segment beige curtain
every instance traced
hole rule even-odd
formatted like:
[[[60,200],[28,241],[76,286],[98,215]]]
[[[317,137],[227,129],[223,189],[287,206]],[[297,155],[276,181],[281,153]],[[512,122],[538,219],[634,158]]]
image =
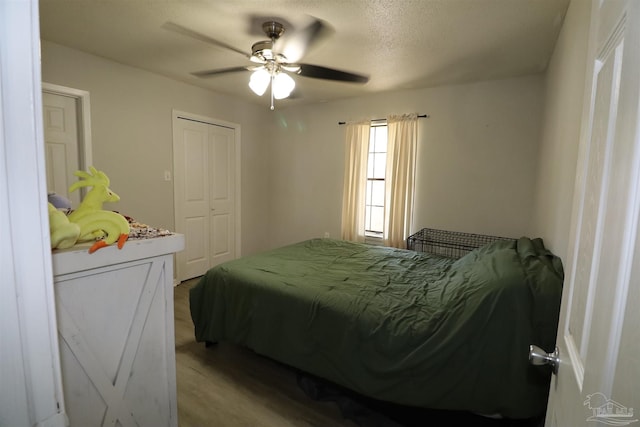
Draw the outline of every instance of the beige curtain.
[[[412,216],[415,184],[415,176],[417,145],[417,113],[398,116],[389,116],[387,120],[388,140],[387,151],[385,203],[385,218],[384,245],[399,248],[406,248],[406,240],[410,232]]]
[[[342,213],[342,239],[359,242],[364,242],[365,224],[365,203],[368,149],[370,130],[370,122],[351,123],[347,124],[346,134],[345,165]]]

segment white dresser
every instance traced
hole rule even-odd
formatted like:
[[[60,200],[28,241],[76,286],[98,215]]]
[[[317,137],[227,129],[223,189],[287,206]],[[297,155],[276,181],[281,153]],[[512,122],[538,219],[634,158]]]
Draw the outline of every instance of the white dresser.
[[[89,255],[87,245],[79,245],[69,249],[54,251],[52,257],[65,406],[72,427],[113,426],[133,426],[174,427],[178,425],[177,414],[173,296],[173,254],[184,249],[184,235],[174,234],[169,236],[128,241],[120,251],[114,244]]]

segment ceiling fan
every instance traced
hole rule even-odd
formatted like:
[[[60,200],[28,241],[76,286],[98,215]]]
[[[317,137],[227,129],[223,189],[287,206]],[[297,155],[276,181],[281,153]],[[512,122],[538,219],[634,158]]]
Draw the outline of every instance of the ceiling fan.
[[[269,39],[256,42],[252,46],[250,54],[213,38],[170,21],[163,24],[164,29],[171,31],[233,51],[247,57],[252,64],[245,66],[199,71],[191,74],[204,78],[229,73],[249,71],[253,72],[250,78],[249,86],[257,95],[262,96],[270,85],[271,89],[271,110],[274,110],[274,99],[288,98],[295,86],[295,82],[289,74],[296,74],[305,77],[353,83],[365,83],[369,80],[368,76],[316,65],[307,64],[299,62],[310,48],[319,42],[329,31],[329,27],[323,21],[314,18],[309,24],[296,31],[292,31],[286,34],[284,25],[274,20],[265,21],[262,25],[262,29]]]

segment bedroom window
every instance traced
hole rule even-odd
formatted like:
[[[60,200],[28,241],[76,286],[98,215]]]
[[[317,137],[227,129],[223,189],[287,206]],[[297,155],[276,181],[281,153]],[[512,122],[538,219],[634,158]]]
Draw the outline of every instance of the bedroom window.
[[[345,134],[345,163],[342,210],[342,239],[358,242],[370,241],[398,248],[406,247],[406,239],[410,233],[413,207],[414,181],[417,146],[417,113],[401,115],[390,115],[384,120],[349,122]]]
[[[367,176],[365,200],[365,236],[377,238],[382,238],[384,230],[385,194],[385,183],[387,148],[387,121],[371,124],[369,143],[367,167]]]

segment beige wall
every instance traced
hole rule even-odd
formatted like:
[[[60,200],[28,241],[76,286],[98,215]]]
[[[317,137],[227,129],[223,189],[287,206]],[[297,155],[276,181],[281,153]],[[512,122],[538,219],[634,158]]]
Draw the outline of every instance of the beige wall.
[[[172,109],[240,124],[242,140],[242,251],[246,254],[260,250],[268,245],[266,206],[268,202],[268,164],[263,161],[269,151],[260,130],[267,126],[271,117],[267,109],[135,68],[126,66],[43,40],[42,49],[42,77],[44,82],[90,91],[93,158],[94,165],[107,173],[111,180],[111,188],[122,197],[120,202],[105,207],[119,211],[149,225],[174,229],[173,182],[164,180],[164,170],[172,170]]]
[[[545,245],[564,260],[567,253],[579,141],[580,137],[588,42],[588,33],[590,17],[590,2],[582,1],[572,1],[570,5],[545,78],[545,103],[540,150],[534,222],[534,232],[545,240]]]
[[[326,232],[339,238],[344,157],[343,146],[344,126],[338,126],[337,121],[384,117],[387,113],[429,113],[430,119],[420,119],[417,188],[414,228],[431,227],[518,237],[530,233],[536,177],[538,145],[542,112],[542,75],[521,78],[389,93],[354,99],[278,110],[270,160],[271,188],[270,232],[272,245],[285,244],[306,238],[322,236]]]

